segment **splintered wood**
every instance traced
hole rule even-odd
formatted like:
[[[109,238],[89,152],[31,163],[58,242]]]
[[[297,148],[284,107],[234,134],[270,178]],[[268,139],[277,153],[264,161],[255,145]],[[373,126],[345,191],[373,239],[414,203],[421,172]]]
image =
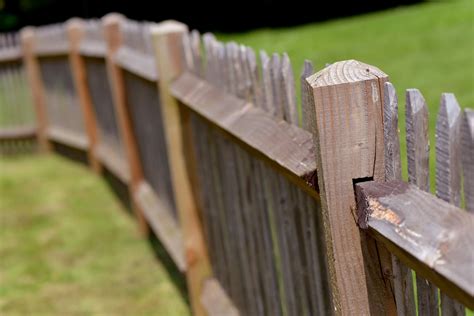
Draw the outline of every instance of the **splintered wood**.
[[[465,306],[472,308],[473,295],[472,280],[460,279],[472,277],[472,268],[474,261],[472,254],[460,254],[461,244],[469,244],[473,237],[471,233],[474,228],[473,218],[458,208],[462,199],[461,187],[464,187],[464,196],[467,211],[471,209],[470,203],[472,192],[470,182],[473,176],[473,127],[472,110],[467,109],[462,112],[453,94],[445,93],[441,96],[441,101],[436,124],[436,195],[441,199],[453,205],[449,207],[449,212],[444,214],[445,206],[429,207],[439,201],[428,193],[421,194],[411,187],[406,189],[407,195],[398,199],[405,202],[405,209],[401,208],[401,204],[385,205],[380,201],[381,196],[393,197],[404,184],[362,184],[358,185],[361,192],[359,208],[359,212],[365,209],[370,211],[360,213],[361,227],[368,227],[375,231],[374,235],[385,243],[389,239],[389,249],[393,252],[392,261],[396,302],[398,315],[438,315],[441,310],[441,315],[465,315]],[[416,89],[407,89],[406,94],[406,125],[408,172],[409,182],[426,192],[430,191],[428,117],[427,105],[421,93]],[[401,180],[400,151],[399,147],[397,105],[395,89],[390,83],[385,83],[384,119],[385,159],[385,181]],[[416,271],[416,282],[417,304],[415,304],[411,270],[404,265],[407,264]],[[446,267],[445,274],[439,275],[438,267]],[[368,201],[366,192],[373,192],[374,198]],[[430,230],[426,233],[418,223]],[[442,289],[438,298],[438,289],[433,282]],[[387,223],[393,226],[389,231]],[[390,237],[393,231],[397,237]],[[413,261],[413,252],[417,259]],[[409,214],[409,221],[404,214]],[[455,227],[450,225],[459,222]]]
[[[474,308],[474,275],[472,271],[473,253],[465,250],[470,248],[474,242],[474,219],[471,215],[448,203],[412,185],[397,180],[384,183],[366,182],[356,185],[358,201],[359,212],[363,212],[364,225],[376,232],[375,236],[389,246],[389,249],[422,276],[430,279],[438,285],[442,291],[457,299],[470,308]],[[453,315],[447,312],[442,307],[444,315]],[[429,313],[437,314],[437,311]]]

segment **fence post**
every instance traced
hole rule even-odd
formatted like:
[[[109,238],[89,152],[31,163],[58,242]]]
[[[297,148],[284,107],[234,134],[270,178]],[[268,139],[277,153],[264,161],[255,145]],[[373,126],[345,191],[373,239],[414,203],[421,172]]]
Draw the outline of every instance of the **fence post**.
[[[143,172],[140,163],[136,141],[132,129],[131,122],[127,108],[126,93],[122,69],[117,64],[114,59],[116,53],[122,44],[123,40],[123,36],[121,29],[126,17],[116,13],[112,13],[103,17],[103,21],[105,36],[107,47],[106,59],[107,69],[113,97],[115,112],[117,116],[119,130],[124,146],[127,162],[129,164],[131,176],[129,187],[132,202],[132,206],[137,217],[141,231],[145,234],[148,232],[148,227],[144,216],[134,199],[134,193],[143,177]]]
[[[186,25],[173,21],[166,21],[153,26],[151,32],[155,50],[159,81],[158,86],[160,94],[166,143],[174,192],[176,196],[176,201],[179,218],[184,240],[185,255],[187,266],[187,281],[191,303],[194,315],[206,315],[200,301],[204,280],[211,275],[211,269],[197,207],[191,184],[190,175],[186,167],[183,142],[183,131],[184,127],[181,119],[178,101],[171,94],[169,90],[170,83],[181,74],[184,68],[182,43],[183,37],[188,30]]]
[[[86,79],[85,66],[84,61],[80,53],[80,44],[85,32],[84,31],[84,24],[82,20],[77,18],[74,18],[67,21],[66,25],[69,44],[69,60],[75,87],[83,115],[86,132],[89,140],[88,157],[89,162],[95,173],[100,173],[101,169],[101,166],[96,156],[97,134],[96,118],[92,107],[92,103]]]
[[[21,39],[24,64],[33,99],[33,102],[36,114],[37,124],[37,137],[39,145],[39,149],[44,152],[51,150],[51,144],[48,139],[47,132],[47,116],[44,92],[39,65],[35,52],[36,40],[35,31],[33,27],[26,27],[21,30]]]
[[[329,277],[335,314],[344,315],[378,315],[395,314],[396,310],[389,279],[391,272],[390,256],[386,250],[358,228],[353,183],[371,179],[384,181],[383,115],[383,85],[388,79],[387,75],[375,67],[352,60],[334,63],[305,80],[311,92],[309,97],[315,111],[315,121],[312,125],[316,150],[317,168],[328,257]]]

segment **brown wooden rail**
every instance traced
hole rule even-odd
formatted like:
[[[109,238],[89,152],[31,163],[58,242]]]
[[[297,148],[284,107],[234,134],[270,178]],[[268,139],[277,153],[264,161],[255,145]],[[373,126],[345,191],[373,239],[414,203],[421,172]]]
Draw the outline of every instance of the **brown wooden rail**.
[[[469,308],[474,309],[474,252],[472,251],[474,243],[474,216],[469,213],[430,194],[412,185],[397,180],[388,182],[365,182],[356,185],[358,206],[359,224],[362,228],[368,229],[373,236],[382,243],[403,262],[425,278],[432,282],[451,297],[457,300]]]

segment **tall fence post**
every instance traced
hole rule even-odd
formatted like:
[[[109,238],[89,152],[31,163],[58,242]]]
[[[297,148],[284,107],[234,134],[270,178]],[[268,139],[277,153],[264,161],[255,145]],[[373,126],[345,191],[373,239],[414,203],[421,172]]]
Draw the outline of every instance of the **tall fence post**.
[[[96,118],[92,106],[92,102],[87,83],[84,61],[80,53],[80,44],[85,34],[83,21],[76,18],[74,18],[67,21],[66,25],[69,43],[69,60],[75,87],[79,100],[84,119],[85,128],[89,141],[88,156],[89,164],[96,173],[100,173],[101,166],[96,156],[97,134]]]
[[[210,263],[203,235],[202,225],[200,221],[196,202],[191,183],[190,175],[187,169],[184,155],[183,132],[184,127],[181,119],[178,101],[171,94],[169,90],[170,83],[181,74],[184,68],[183,47],[183,37],[188,30],[186,25],[173,21],[166,21],[152,27],[151,31],[155,50],[159,80],[158,84],[162,106],[162,113],[166,143],[170,166],[170,170],[180,223],[183,232],[185,255],[187,266],[187,283],[194,315],[206,315],[200,300],[205,279],[211,275]]]
[[[139,222],[140,228],[143,233],[147,233],[148,227],[143,214],[134,200],[134,193],[143,177],[143,172],[140,163],[136,141],[132,131],[131,122],[127,108],[125,87],[122,69],[117,64],[114,59],[116,53],[122,44],[123,40],[123,35],[121,31],[125,17],[116,13],[107,14],[103,19],[104,30],[107,47],[106,60],[108,73],[112,91],[114,104],[121,138],[124,144],[127,162],[130,168],[131,176],[129,187],[132,202],[132,206]]]
[[[48,151],[51,149],[51,145],[48,139],[47,132],[47,117],[45,100],[44,89],[42,82],[39,64],[35,52],[36,40],[34,27],[27,27],[21,30],[21,38],[23,57],[29,85],[30,87],[36,114],[37,132],[37,136],[39,147],[41,151]]]
[[[329,276],[335,313],[342,315],[384,315],[397,313],[390,284],[391,268],[389,252],[357,227],[357,213],[355,204],[354,183],[371,179],[384,181],[383,115],[383,85],[388,79],[387,75],[375,67],[352,60],[335,63],[306,79],[310,92],[310,102],[314,107],[316,119],[312,127],[315,141],[318,176],[328,257]]]

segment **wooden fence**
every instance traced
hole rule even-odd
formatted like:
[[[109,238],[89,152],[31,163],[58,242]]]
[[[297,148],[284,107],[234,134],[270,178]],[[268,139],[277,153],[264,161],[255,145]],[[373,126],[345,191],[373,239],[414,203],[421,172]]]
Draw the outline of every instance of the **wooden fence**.
[[[0,84],[17,88],[23,82],[9,72],[11,59],[26,66],[33,105],[23,97],[22,90],[4,89],[1,98],[12,101],[19,92],[25,102],[16,106],[36,108],[36,136],[41,150],[51,150],[88,163],[95,172],[106,177],[135,212],[142,232],[156,234],[180,270],[186,275],[192,309],[195,315],[417,315],[461,315],[474,307],[474,216],[459,208],[463,200],[467,210],[474,212],[474,111],[461,111],[453,94],[443,94],[436,129],[436,196],[429,194],[428,110],[419,90],[407,90],[407,142],[409,185],[401,180],[398,105],[394,88],[381,70],[354,60],[336,62],[313,74],[311,63],[307,62],[301,75],[301,107],[297,105],[294,75],[288,55],[257,53],[242,44],[219,42],[213,35],[190,32],[184,24],[168,20],[159,24],[131,21],[118,14],[110,14],[98,21],[73,19],[64,24],[22,30],[22,50],[0,49],[0,66],[8,75],[0,77]],[[8,112],[8,126],[20,127],[16,112]],[[2,111],[10,102],[1,103]]]
[[[26,80],[26,76],[22,61],[22,54],[21,43],[19,39],[19,34],[16,33],[0,34],[0,140],[3,144],[0,147],[0,154],[9,154],[26,151],[31,151],[34,147],[34,140],[36,133],[36,128],[32,108],[32,104]]]

